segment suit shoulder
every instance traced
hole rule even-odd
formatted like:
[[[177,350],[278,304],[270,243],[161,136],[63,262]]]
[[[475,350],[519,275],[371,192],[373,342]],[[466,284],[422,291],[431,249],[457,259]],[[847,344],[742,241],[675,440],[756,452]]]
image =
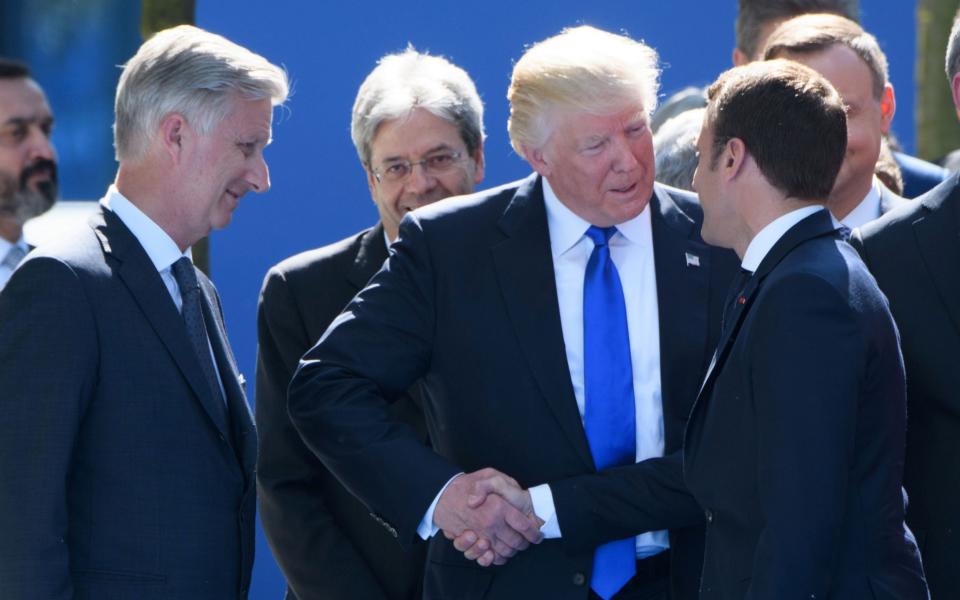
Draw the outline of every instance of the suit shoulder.
[[[324,275],[330,272],[341,272],[347,266],[351,264],[358,253],[364,237],[368,234],[373,232],[375,228],[370,228],[328,245],[298,253],[281,261],[269,269],[266,279],[278,278],[290,281],[296,281],[304,278],[313,279]]]
[[[700,204],[698,196],[694,193],[667,185],[657,183],[654,185],[661,188],[670,198],[680,210],[698,224],[702,222],[702,208]]]
[[[522,187],[531,185],[533,178],[526,178],[475,193],[447,198],[418,209],[412,213],[420,223],[424,223],[436,221],[457,221],[464,219],[475,221],[486,216],[494,218],[499,218],[506,206]]]

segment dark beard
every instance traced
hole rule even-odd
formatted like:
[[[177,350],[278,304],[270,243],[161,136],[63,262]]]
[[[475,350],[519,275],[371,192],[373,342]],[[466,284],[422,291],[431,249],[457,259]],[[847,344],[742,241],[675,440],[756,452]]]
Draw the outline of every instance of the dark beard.
[[[0,216],[11,216],[21,224],[48,211],[58,198],[58,188],[56,164],[50,160],[41,159],[23,170],[20,177],[19,186],[14,177],[0,170]],[[39,183],[34,190],[28,184],[29,177],[39,172],[48,172],[51,179]]]

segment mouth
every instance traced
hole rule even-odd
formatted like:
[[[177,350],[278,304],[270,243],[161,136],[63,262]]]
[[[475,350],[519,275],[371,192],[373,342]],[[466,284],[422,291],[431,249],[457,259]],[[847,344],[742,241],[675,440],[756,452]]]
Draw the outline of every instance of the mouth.
[[[638,186],[637,181],[623,187],[610,189],[611,192],[620,195],[628,195],[634,193],[637,189]]]

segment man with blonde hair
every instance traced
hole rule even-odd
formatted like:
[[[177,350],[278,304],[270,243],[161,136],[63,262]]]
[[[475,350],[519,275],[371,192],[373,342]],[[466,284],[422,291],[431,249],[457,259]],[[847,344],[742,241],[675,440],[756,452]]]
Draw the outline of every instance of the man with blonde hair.
[[[666,598],[671,580],[674,598],[696,598],[702,543],[702,516],[695,504],[667,505],[637,489],[637,502],[654,504],[661,530],[602,546],[582,542],[590,521],[567,519],[569,489],[540,486],[536,511],[517,511],[497,495],[472,499],[478,483],[493,478],[528,487],[639,460],[652,479],[674,469],[684,423],[719,330],[719,310],[735,257],[705,245],[698,236],[700,213],[694,196],[655,185],[649,114],[656,104],[658,70],[656,52],[631,38],[584,26],[570,29],[531,47],[515,65],[509,93],[511,143],[536,172],[523,180],[415,210],[402,221],[392,257],[304,357],[290,387],[290,416],[307,444],[405,545],[430,538],[424,598]],[[387,413],[389,399],[418,380],[423,380],[433,451]],[[499,564],[490,570],[465,559],[458,547],[475,549],[480,565]]]
[[[383,264],[402,218],[409,211],[449,196],[470,193],[483,177],[483,105],[468,73],[441,57],[409,50],[383,57],[361,85],[354,106],[351,127],[354,143],[380,218],[376,225],[337,243],[289,257],[272,268],[265,278],[258,311],[258,354],[256,387],[256,417],[260,440],[257,475],[260,494],[260,513],[268,540],[288,582],[288,598],[419,600],[425,554],[422,544],[405,553],[391,535],[302,442],[287,413],[287,389],[301,356],[318,340],[330,323]],[[414,429],[421,440],[426,441],[421,395],[416,388],[404,391],[391,407],[392,414]]]
[[[256,433],[224,328],[219,298],[211,282],[191,262],[190,247],[215,228],[226,227],[243,194],[266,191],[271,183],[262,151],[270,141],[273,107],[285,100],[289,88],[285,73],[262,57],[223,38],[188,25],[157,32],[123,68],[116,95],[115,147],[120,169],[89,225],[31,253],[0,295],[0,470],[4,482],[0,489],[0,598],[184,598],[218,600],[247,597],[254,550]]]

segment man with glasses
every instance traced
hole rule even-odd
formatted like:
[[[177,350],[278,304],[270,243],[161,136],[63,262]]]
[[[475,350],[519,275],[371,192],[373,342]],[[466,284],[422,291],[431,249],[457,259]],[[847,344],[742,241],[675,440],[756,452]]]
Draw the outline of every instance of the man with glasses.
[[[300,358],[321,336],[329,324],[378,270],[388,255],[388,245],[397,237],[399,223],[407,212],[447,197],[471,192],[484,175],[482,104],[468,73],[442,58],[409,50],[382,58],[360,88],[353,108],[352,136],[381,220],[377,225],[334,244],[288,258],[271,269],[264,283],[258,313],[259,354],[257,366],[256,417],[261,443],[258,470],[261,516],[268,539],[288,583],[288,598],[367,599],[419,599],[424,557],[424,545],[406,552],[360,502],[353,497],[304,444],[288,418],[286,391]],[[416,389],[409,390],[392,405],[392,414],[413,428],[421,442],[426,443],[427,435]]]
[[[0,58],[0,291],[4,287],[16,267],[30,249],[23,237],[23,226],[26,221],[49,210],[57,198],[57,181],[56,154],[50,139],[53,117],[42,88],[31,78],[27,65]]]

